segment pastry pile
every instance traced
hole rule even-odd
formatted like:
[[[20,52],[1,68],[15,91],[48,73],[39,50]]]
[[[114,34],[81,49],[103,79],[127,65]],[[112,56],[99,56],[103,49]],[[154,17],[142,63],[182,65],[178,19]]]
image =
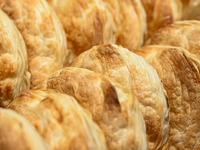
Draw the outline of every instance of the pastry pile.
[[[194,0],[59,0],[0,0],[0,150],[126,150],[200,150],[200,20],[200,0]]]

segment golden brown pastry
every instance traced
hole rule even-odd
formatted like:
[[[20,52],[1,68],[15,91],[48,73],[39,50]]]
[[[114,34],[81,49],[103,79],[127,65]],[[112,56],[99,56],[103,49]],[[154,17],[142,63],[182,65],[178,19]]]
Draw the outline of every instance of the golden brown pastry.
[[[7,0],[2,9],[10,18],[11,18],[22,34],[27,48],[29,62],[28,60],[29,70],[31,74],[31,88],[39,84],[45,80],[51,73],[59,69],[63,68],[65,57],[68,59],[68,54],[65,35],[61,24],[58,18],[48,5],[45,0]]]
[[[102,130],[104,132],[109,150],[147,150],[147,140],[146,135],[145,124],[143,118],[139,109],[139,104],[137,98],[133,97],[128,89],[100,74],[95,73],[86,69],[83,69],[71,67],[68,67],[55,72],[41,85],[41,89],[54,89],[59,92],[68,94],[74,97],[78,102],[82,106],[91,112],[93,119],[99,126]]]
[[[166,24],[168,24],[173,23],[173,22],[181,19],[182,11],[182,6],[180,0],[141,0],[142,3],[145,9],[147,15],[148,29],[148,34],[150,35],[153,30],[158,28]]]
[[[13,110],[0,108],[0,149],[3,150],[49,150],[49,148],[42,138],[38,133],[36,130],[26,119],[15,112]]]
[[[179,21],[172,24],[158,29],[154,31],[146,42],[145,45],[168,45],[173,46],[182,47],[189,51],[191,53],[195,54],[200,57],[200,35],[199,37],[200,31],[200,21],[193,20],[191,21]]]
[[[102,0],[47,0],[50,6],[54,9],[61,21],[63,25],[66,35],[67,39],[68,47],[72,52],[70,59],[71,60],[78,55],[83,52],[89,49],[93,46],[101,44],[111,43],[115,43],[115,38],[114,34],[115,28],[112,16],[107,10],[103,4]]]
[[[200,1],[198,0],[181,0],[183,6],[182,15],[182,20],[193,20],[198,13],[199,13],[200,9]]]
[[[164,149],[173,150],[200,150],[200,115],[200,73],[199,75],[200,67],[200,62],[197,56],[180,47],[160,46],[154,45],[141,48],[133,51],[147,59],[150,64],[155,68],[163,82],[165,88],[167,92],[169,98],[170,114],[170,130],[169,139]]]
[[[116,39],[116,43],[117,45],[121,45],[127,49],[131,49],[139,47],[143,44],[144,36],[144,34],[146,34],[147,27],[146,26],[146,14],[140,0],[103,0],[104,2],[105,7],[110,11],[114,19],[116,27],[116,31],[115,33]]]
[[[65,94],[57,93],[52,90],[43,90],[45,91],[37,90],[27,90],[20,93],[12,102],[9,108],[17,112],[23,116],[32,123],[40,134],[49,145],[52,150],[107,150],[106,145],[105,138],[103,132],[99,128],[93,121],[90,113],[79,105],[74,98]]]
[[[153,67],[147,63],[145,59],[135,54],[124,48],[114,45],[108,44],[106,45],[102,45],[96,46],[78,56],[72,63],[71,67],[76,67],[85,68],[96,72],[101,73],[113,79],[117,82],[126,87],[130,89],[132,93],[136,95],[140,103],[140,109],[143,115],[146,125],[146,130],[149,137],[149,148],[152,149],[161,147],[166,142],[168,135],[168,126],[169,122],[168,109],[166,97],[161,81],[158,75]]]
[[[29,88],[30,86],[30,73],[28,72],[27,57],[27,53],[25,44],[23,39],[20,33],[16,27],[6,14],[0,10],[0,63],[0,106],[5,107],[17,96],[20,92]]]

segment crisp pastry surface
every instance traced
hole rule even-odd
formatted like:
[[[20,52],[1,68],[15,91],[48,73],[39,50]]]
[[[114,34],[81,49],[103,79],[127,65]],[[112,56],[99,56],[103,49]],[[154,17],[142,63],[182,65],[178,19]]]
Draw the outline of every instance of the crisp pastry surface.
[[[72,50],[72,54],[70,60],[71,60],[78,55],[84,51],[85,51],[96,45],[109,43],[113,43],[115,42],[115,38],[114,34],[115,30],[114,22],[111,14],[107,10],[103,4],[102,0],[47,0],[50,6],[54,9],[61,21],[65,30],[66,35],[69,49]]]
[[[64,31],[60,22],[57,16],[52,10],[45,0],[6,0],[6,2],[2,8],[2,9],[13,21],[18,28],[24,38],[27,49],[28,54],[28,58],[29,70],[31,74],[31,88],[39,84],[45,80],[51,73],[59,69],[63,68],[65,58],[68,59],[68,55],[66,39]]]
[[[168,126],[169,122],[168,109],[165,91],[164,90],[160,79],[154,68],[148,64],[146,60],[124,48],[111,44],[96,46],[78,56],[72,63],[71,67],[76,67],[85,68],[108,76],[127,88],[131,89],[131,92],[135,94],[139,101],[140,105],[140,109],[143,115],[146,125],[146,130],[149,137],[149,148],[152,149],[161,147],[165,143],[168,136]]]
[[[20,33],[16,27],[6,14],[0,10],[0,63],[0,106],[5,107],[13,100],[15,96],[17,96],[20,92],[29,88],[30,86],[30,73],[28,72],[27,57],[27,53],[25,44],[23,39]]]
[[[180,47],[161,46],[151,45],[153,46],[148,46],[132,51],[147,59],[150,64],[155,68],[163,82],[163,84],[167,92],[169,98],[170,116],[170,130],[169,139],[165,147],[166,149],[173,150],[182,150],[186,149],[191,150],[199,150],[200,148],[200,100],[200,77],[199,73],[200,67],[200,62],[197,56]]]
[[[116,37],[116,43],[117,45],[121,45],[127,49],[131,49],[139,47],[143,44],[144,34],[146,34],[147,27],[146,26],[146,14],[144,9],[140,1],[141,0],[103,0],[104,2],[105,7],[110,11],[113,17],[115,23],[116,29],[115,35]]]
[[[78,102],[82,106],[91,112],[93,119],[99,126],[105,134],[107,144],[109,150],[147,150],[147,140],[146,135],[145,124],[143,118],[139,109],[139,105],[138,100],[134,97],[132,95],[128,89],[100,74],[95,73],[86,69],[83,69],[71,67],[68,67],[55,72],[48,79],[48,80],[43,83],[40,88],[45,89],[54,89],[62,93],[68,94],[74,97]]]
[[[42,138],[38,133],[34,127],[23,117],[15,112],[13,110],[0,108],[0,149],[3,150],[49,150],[49,148]]]
[[[179,21],[167,26],[160,28],[154,31],[146,42],[145,45],[167,45],[179,47],[182,47],[189,51],[191,53],[196,54],[200,59],[200,50],[199,52],[200,46],[200,35],[199,37],[200,31],[200,21],[192,20],[190,21]]]
[[[17,112],[23,116],[33,124],[37,130],[44,139],[49,145],[52,150],[106,150],[106,143],[105,138],[103,133],[97,125],[92,120],[90,112],[80,106],[73,97],[69,96],[65,94],[58,93],[52,90],[27,90],[22,92],[17,96],[15,100],[13,100],[9,108]]]
[[[200,10],[200,1],[198,0],[181,0],[183,8],[182,11],[182,20],[193,20],[199,12]]]
[[[141,0],[142,3],[145,9],[147,15],[148,31],[148,35],[150,35],[152,31],[166,24],[168,24],[173,23],[173,22],[181,19],[182,10],[182,6],[180,0]]]

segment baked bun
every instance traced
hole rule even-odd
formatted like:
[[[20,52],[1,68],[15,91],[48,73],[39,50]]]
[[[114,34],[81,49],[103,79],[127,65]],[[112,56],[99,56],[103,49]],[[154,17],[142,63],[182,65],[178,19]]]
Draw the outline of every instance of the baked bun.
[[[146,14],[144,9],[140,1],[141,0],[103,0],[105,6],[111,13],[115,22],[116,28],[115,37],[116,35],[116,43],[117,45],[121,45],[126,48],[131,49],[139,47],[143,44],[144,34],[146,34],[147,27],[146,26]]]
[[[166,24],[168,24],[173,23],[173,22],[181,19],[182,11],[182,6],[180,0],[141,0],[142,3],[145,9],[147,15],[148,29],[148,35],[150,35],[152,31]]]
[[[45,0],[6,0],[6,2],[2,8],[2,9],[13,21],[18,28],[24,38],[27,49],[28,54],[28,58],[29,70],[31,74],[31,88],[39,84],[45,80],[51,73],[59,69],[63,68],[65,57],[68,57],[68,53],[67,48],[65,35],[61,24],[58,18],[48,5]]]
[[[37,130],[49,145],[52,150],[76,150],[74,149],[83,150],[87,150],[91,149],[98,150],[107,150],[106,145],[105,138],[103,133],[96,124],[92,121],[91,114],[87,111],[80,107],[74,98],[64,94],[59,93],[49,90],[42,91],[38,90],[27,90],[20,93],[12,102],[9,108],[17,112],[23,116],[33,124]]]
[[[193,20],[191,21],[179,21],[172,24],[158,29],[154,31],[146,42],[145,45],[167,45],[179,47],[182,47],[189,51],[191,53],[195,54],[200,57],[200,50],[199,52],[200,44],[200,40],[199,36],[200,30],[200,21]]]
[[[49,150],[48,146],[47,145],[35,129],[27,120],[12,110],[0,108],[0,149],[3,150]]]
[[[200,62],[197,56],[188,52],[188,51],[180,47],[159,46],[153,45],[155,46],[150,46],[144,47],[133,51],[147,59],[150,64],[155,68],[163,82],[165,88],[167,92],[169,98],[170,114],[170,130],[169,139],[166,146],[166,149],[173,150],[181,150],[186,149],[199,150],[200,148],[200,113],[200,78],[199,72],[200,70]]]
[[[113,20],[112,16],[107,10],[103,4],[102,0],[47,0],[50,6],[54,9],[61,21],[63,25],[66,34],[68,46],[68,49],[72,50],[72,55],[70,56],[70,60],[77,56],[81,53],[89,49],[93,46],[101,44],[111,43],[115,43],[115,38],[114,33],[115,29]]]
[[[182,20],[193,20],[198,13],[199,13],[200,9],[200,1],[198,0],[181,0],[183,6],[182,15]]]
[[[100,74],[95,73],[86,69],[75,68],[71,67],[67,67],[52,74],[45,83],[42,84],[43,89],[54,89],[62,93],[68,94],[74,97],[78,102],[82,106],[91,112],[93,119],[99,126],[102,130],[104,132],[109,150],[126,150],[128,149],[143,150],[147,149],[147,142],[145,126],[141,113],[139,109],[139,104],[137,98],[133,97],[128,89]]]
[[[146,128],[149,139],[149,148],[152,149],[161,147],[166,141],[168,136],[168,126],[169,122],[168,109],[166,95],[159,77],[155,70],[152,66],[148,64],[146,60],[124,48],[114,45],[108,44],[106,45],[102,45],[96,46],[80,55],[73,61],[71,66],[74,67],[86,68],[87,69],[92,70],[98,73],[101,73],[113,79],[117,82],[126,87],[130,89],[133,94],[135,94],[139,101],[140,105],[140,109],[143,115],[146,124]]]
[[[0,106],[3,107],[7,107],[10,102],[22,91],[28,89],[30,86],[30,73],[28,72],[27,57],[27,53],[25,44],[23,39],[20,33],[16,27],[6,14],[0,10],[0,63]]]

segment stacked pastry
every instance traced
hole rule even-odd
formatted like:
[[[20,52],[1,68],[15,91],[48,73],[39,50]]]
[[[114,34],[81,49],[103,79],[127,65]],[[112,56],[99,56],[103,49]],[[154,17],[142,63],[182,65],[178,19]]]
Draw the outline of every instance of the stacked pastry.
[[[199,71],[200,67],[199,38],[200,31],[199,14],[199,1],[193,0],[74,0],[0,0],[0,108],[0,124],[0,149],[15,149],[24,150],[28,149],[77,150],[163,150],[167,149],[172,150],[200,150],[200,145],[200,103],[200,78]]]

